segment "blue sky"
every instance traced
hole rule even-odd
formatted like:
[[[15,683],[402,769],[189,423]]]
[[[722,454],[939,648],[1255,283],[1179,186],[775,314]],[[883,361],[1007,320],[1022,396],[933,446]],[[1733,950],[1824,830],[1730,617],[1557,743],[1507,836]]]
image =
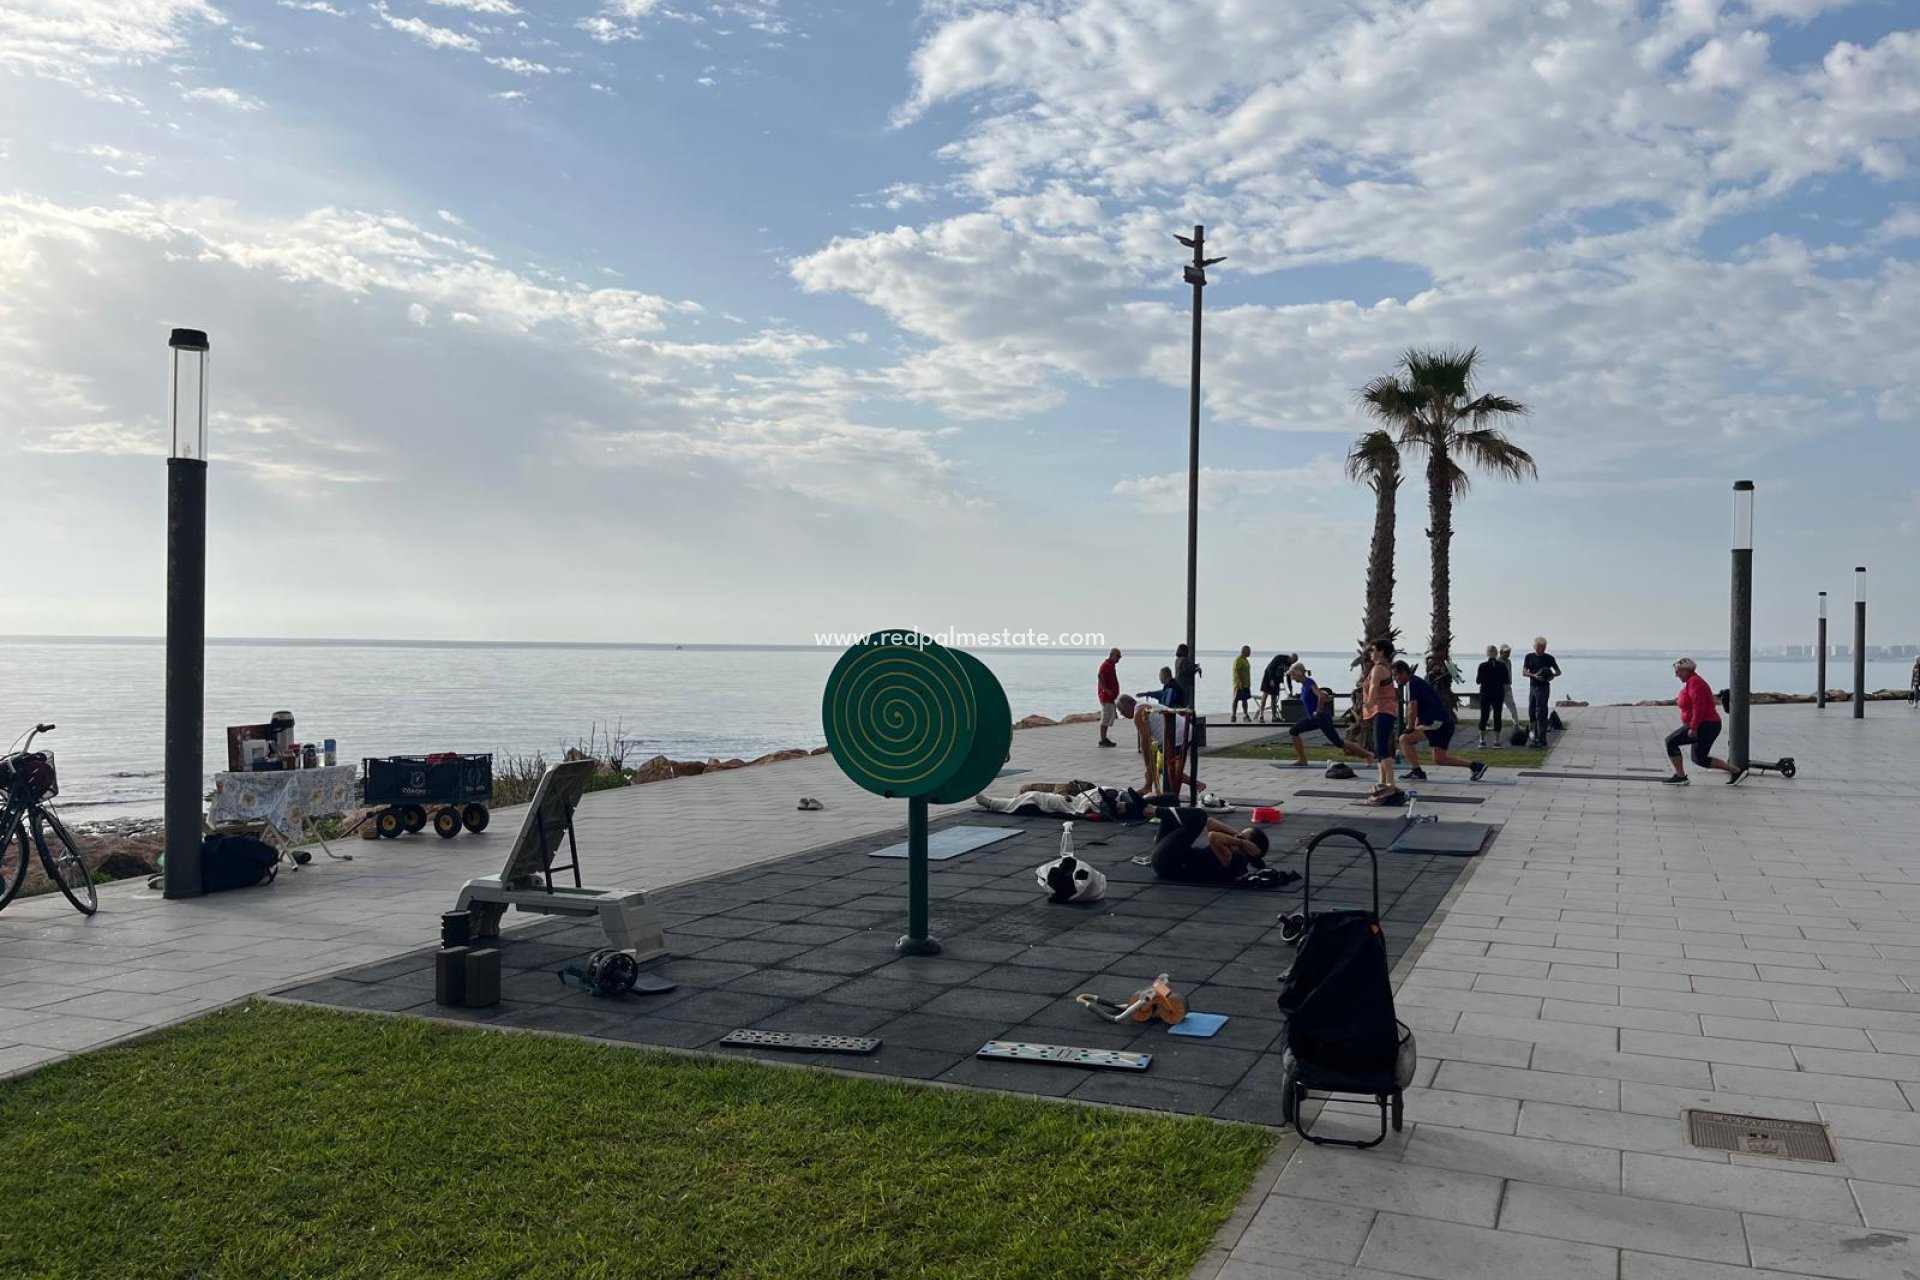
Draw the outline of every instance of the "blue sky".
[[[1371,499],[1340,477],[1357,388],[1411,346],[1480,346],[1486,386],[1534,406],[1513,433],[1540,461],[1537,484],[1480,483],[1459,512],[1454,571],[1459,646],[1547,633],[1566,648],[1724,645],[1729,483],[1759,482],[1761,640],[1802,641],[1819,588],[1850,598],[1852,564],[1873,566],[1878,636],[1920,639],[1909,547],[1920,535],[1914,332],[1920,332],[1920,38],[1912,8],[1889,0],[1618,0],[1552,5],[1519,0],[1078,0],[831,4],[765,0],[255,0],[16,0],[0,13],[0,464],[41,552],[9,584],[9,631],[154,634],[162,623],[162,344],[172,324],[214,335],[211,629],[229,634],[790,642],[874,625],[1096,631],[1128,645],[1170,644],[1182,589],[1188,302],[1171,233],[1203,221],[1224,263],[1208,292],[1202,645],[1337,648],[1357,630]],[[1401,491],[1398,622],[1416,647],[1427,633],[1424,493]]]

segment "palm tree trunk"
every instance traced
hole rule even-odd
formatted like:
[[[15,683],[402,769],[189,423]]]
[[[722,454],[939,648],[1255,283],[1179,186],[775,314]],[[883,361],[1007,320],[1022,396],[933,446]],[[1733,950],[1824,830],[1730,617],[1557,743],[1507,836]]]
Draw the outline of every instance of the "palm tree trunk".
[[[1398,482],[1397,477],[1390,482],[1383,480],[1376,482],[1376,514],[1369,553],[1362,641],[1362,647],[1373,640],[1391,635],[1393,609],[1396,505]]]
[[[1432,609],[1427,670],[1428,681],[1440,692],[1448,706],[1456,706],[1451,686],[1450,655],[1452,638],[1450,600],[1450,551],[1453,496],[1452,463],[1444,446],[1430,448],[1428,459]]]

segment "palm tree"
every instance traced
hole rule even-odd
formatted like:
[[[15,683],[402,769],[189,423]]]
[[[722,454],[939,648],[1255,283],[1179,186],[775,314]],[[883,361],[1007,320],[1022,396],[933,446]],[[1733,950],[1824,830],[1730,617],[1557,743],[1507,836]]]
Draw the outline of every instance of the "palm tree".
[[[1373,490],[1376,501],[1375,519],[1369,554],[1362,633],[1355,666],[1363,662],[1367,644],[1378,637],[1396,638],[1398,633],[1392,626],[1394,575],[1396,499],[1402,475],[1399,447],[1390,432],[1376,429],[1357,438],[1346,457],[1347,476]]]
[[[1454,504],[1467,493],[1473,468],[1511,481],[1538,476],[1531,454],[1505,437],[1497,424],[1532,412],[1526,405],[1504,396],[1474,393],[1478,350],[1406,351],[1393,374],[1378,377],[1361,390],[1361,407],[1391,432],[1399,449],[1426,453],[1432,578],[1432,618],[1427,661],[1428,680],[1451,702],[1450,548]]]

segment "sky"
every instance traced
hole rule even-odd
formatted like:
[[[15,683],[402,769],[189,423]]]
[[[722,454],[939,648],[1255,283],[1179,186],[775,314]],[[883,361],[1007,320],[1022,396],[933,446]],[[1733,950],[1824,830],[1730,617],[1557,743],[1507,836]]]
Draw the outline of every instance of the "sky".
[[[1190,299],[1174,234],[1204,223],[1215,266],[1206,292],[1199,593],[1202,648],[1341,649],[1358,634],[1373,498],[1342,475],[1360,388],[1411,348],[1477,347],[1482,385],[1532,408],[1509,433],[1538,460],[1537,481],[1478,479],[1457,512],[1452,571],[1457,653],[1545,633],[1561,649],[1725,647],[1731,482],[1757,483],[1755,635],[1763,645],[1809,641],[1819,589],[1844,613],[1867,564],[1876,641],[1920,640],[1920,186],[1920,7],[1906,0],[624,0],[9,0],[0,10],[0,469],[15,549],[0,580],[0,632],[156,635],[164,629],[167,331],[185,325],[211,334],[208,629],[217,635],[805,643],[817,632],[895,627],[1085,633],[1159,650],[1183,631]],[[1428,634],[1425,484],[1417,460],[1399,496],[1396,622],[1416,650]]]

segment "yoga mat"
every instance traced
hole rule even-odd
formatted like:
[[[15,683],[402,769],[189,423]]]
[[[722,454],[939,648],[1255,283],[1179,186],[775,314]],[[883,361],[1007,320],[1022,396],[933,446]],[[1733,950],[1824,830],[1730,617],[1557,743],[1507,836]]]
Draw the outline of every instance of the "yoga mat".
[[[1174,1025],[1168,1029],[1168,1035],[1202,1038],[1212,1037],[1228,1020],[1228,1015],[1189,1012],[1180,1023]]]
[[[1479,853],[1492,829],[1488,824],[1467,822],[1442,824],[1429,822],[1410,825],[1388,848],[1388,852],[1471,856]]]
[[[996,777],[1003,778],[1027,773],[1032,770],[1024,768],[1004,767],[997,773]]]
[[[1008,838],[1018,833],[1016,828],[997,827],[952,826],[930,832],[928,840],[928,857],[930,861],[946,860]],[[903,841],[869,853],[872,857],[907,858],[908,845]]]
[[[1668,775],[1660,773],[1622,774],[1598,773],[1576,773],[1537,771],[1523,771],[1520,777],[1531,778],[1566,780],[1604,780],[1630,782],[1658,783]]]
[[[1367,793],[1363,791],[1339,791],[1333,790],[1303,789],[1293,794],[1300,797],[1347,799],[1364,801]],[[1478,805],[1485,802],[1485,797],[1474,797],[1421,794],[1421,803],[1468,805]]]
[[[1498,778],[1485,776],[1477,783],[1463,773],[1459,777],[1445,776],[1430,770],[1427,778],[1423,780],[1410,779],[1404,771],[1398,775],[1402,781],[1419,781],[1421,785],[1436,784],[1454,786],[1517,786],[1517,780],[1508,778]],[[1448,773],[1460,772],[1449,768]],[[1446,768],[1444,765],[1435,768]]]

